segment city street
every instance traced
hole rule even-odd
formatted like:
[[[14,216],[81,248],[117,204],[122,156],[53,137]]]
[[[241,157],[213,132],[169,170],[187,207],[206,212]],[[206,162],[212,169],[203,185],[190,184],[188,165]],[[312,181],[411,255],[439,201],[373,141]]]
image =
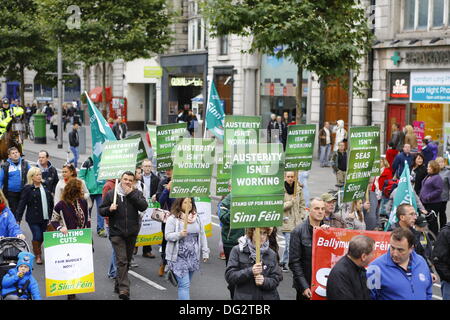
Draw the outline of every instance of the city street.
[[[208,239],[208,244],[211,251],[209,261],[201,265],[201,270],[194,275],[191,288],[191,299],[198,300],[229,300],[229,293],[224,276],[225,262],[219,259],[219,249],[220,223],[216,214],[218,198],[212,197],[212,210],[213,236]],[[129,273],[131,284],[131,299],[142,300],[177,300],[177,289],[158,275],[158,270],[161,260],[159,252],[159,246],[152,246],[156,259],[143,258],[141,247],[134,259],[138,267],[131,269]],[[95,232],[96,222],[96,210],[94,207],[92,215],[92,222],[94,249],[95,293],[81,294],[77,298],[84,300],[118,300],[117,294],[113,292],[114,281],[107,277],[111,254],[111,246],[108,239],[99,237]],[[318,161],[314,161],[308,182],[311,197],[317,196],[334,188],[335,178],[330,168],[321,168]],[[56,148],[52,142],[42,145],[37,145],[26,140],[24,147],[27,159],[34,161],[37,157],[36,149],[51,149],[50,154],[54,166],[60,169],[64,162],[65,152]],[[296,293],[292,286],[292,273],[283,273],[283,280],[278,289],[281,300],[295,300]],[[44,265],[35,265],[34,275],[40,284],[41,295],[45,296]],[[433,299],[442,299],[439,285],[435,284],[433,288]],[[278,236],[280,248],[279,254],[282,255],[284,247],[284,240],[280,232]],[[26,231],[26,235],[29,240],[31,236],[27,223],[23,221],[21,227]],[[65,300],[66,296],[46,298],[50,300]],[[88,136],[86,140],[90,141],[90,130],[87,126]]]

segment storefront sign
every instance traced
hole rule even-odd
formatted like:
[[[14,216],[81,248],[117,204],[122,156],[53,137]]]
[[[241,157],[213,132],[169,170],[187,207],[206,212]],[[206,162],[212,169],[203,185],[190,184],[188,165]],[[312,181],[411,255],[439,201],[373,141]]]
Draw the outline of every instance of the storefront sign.
[[[214,164],[215,140],[213,139],[185,138],[180,140],[174,149],[175,158],[173,166],[174,166],[172,182],[172,186],[170,192],[170,198],[199,197],[206,197],[210,196],[210,187],[213,168]]]
[[[364,198],[372,171],[372,168],[376,151],[375,149],[369,149],[365,150],[351,150],[347,153],[349,157],[345,181],[343,202],[350,202]]]
[[[93,292],[95,291],[94,270],[92,244],[92,233],[91,229],[77,229],[73,230],[69,230],[67,236],[59,231],[44,233],[45,274],[46,293],[47,297]]]
[[[288,128],[288,132],[286,149],[285,170],[288,171],[306,171],[311,169],[314,144],[316,133],[316,125],[290,125]]]
[[[178,77],[175,77],[171,78],[171,86],[203,86],[203,80],[199,78],[190,78]]]
[[[430,51],[408,52],[406,54],[406,62],[410,64],[450,64],[450,50],[445,51]]]
[[[421,121],[413,121],[413,126],[414,132],[416,136],[418,145],[418,149],[419,153],[422,149],[423,145],[424,134],[425,130],[425,122]]]
[[[326,300],[326,290],[328,277],[332,269],[341,258],[347,254],[349,243],[354,236],[363,235],[370,237],[375,241],[374,250],[374,255],[373,260],[386,253],[389,247],[390,239],[390,233],[386,232],[366,231],[358,231],[345,229],[331,228],[327,230],[316,228],[313,232],[312,274],[311,284],[312,300]]]
[[[231,228],[240,228],[263,227],[281,226],[284,210],[284,156],[282,144],[258,144],[258,151],[244,154],[235,154],[232,160],[233,164],[231,169],[232,183],[231,224]]]
[[[161,78],[163,74],[163,69],[160,67],[144,67],[144,78]]]
[[[380,127],[374,126],[362,126],[360,127],[350,127],[349,131],[350,143],[350,150],[367,150],[368,148],[372,148],[376,150],[374,157],[374,161],[371,176],[375,176],[379,175],[380,169]]]
[[[411,83],[410,87],[411,97],[411,102],[427,102],[446,103],[450,102],[450,71],[415,71],[411,73]]]
[[[391,99],[400,100],[409,100],[410,95],[409,93],[410,73],[408,72],[393,72],[391,73],[390,74],[390,91],[389,96]]]
[[[104,148],[99,166],[100,167],[98,176],[98,180],[120,179],[124,171],[130,171],[134,173],[136,166],[137,156],[139,151],[138,148],[141,139],[134,139],[132,140],[106,141],[104,144]]]

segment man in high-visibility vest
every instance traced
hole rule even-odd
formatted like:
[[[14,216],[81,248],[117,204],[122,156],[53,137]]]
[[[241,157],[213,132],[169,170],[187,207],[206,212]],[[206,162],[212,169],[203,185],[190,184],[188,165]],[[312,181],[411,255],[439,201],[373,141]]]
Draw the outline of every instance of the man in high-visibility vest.
[[[2,106],[0,109],[0,135],[1,137],[6,130],[8,124],[12,119],[14,117],[20,117],[24,112],[23,108],[22,108],[18,106],[11,107],[8,98],[3,98],[2,101]]]

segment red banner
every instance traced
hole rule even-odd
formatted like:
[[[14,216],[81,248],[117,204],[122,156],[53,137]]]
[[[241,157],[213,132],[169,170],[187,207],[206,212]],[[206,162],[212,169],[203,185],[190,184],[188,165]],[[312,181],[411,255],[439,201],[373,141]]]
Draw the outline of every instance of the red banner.
[[[360,231],[347,229],[331,228],[327,230],[316,228],[313,234],[312,269],[312,280],[311,284],[312,300],[326,300],[326,284],[330,271],[339,260],[342,257],[347,253],[350,240],[355,236],[360,235],[365,235],[375,240],[375,250],[374,259],[387,252],[390,241],[390,232],[366,231]]]

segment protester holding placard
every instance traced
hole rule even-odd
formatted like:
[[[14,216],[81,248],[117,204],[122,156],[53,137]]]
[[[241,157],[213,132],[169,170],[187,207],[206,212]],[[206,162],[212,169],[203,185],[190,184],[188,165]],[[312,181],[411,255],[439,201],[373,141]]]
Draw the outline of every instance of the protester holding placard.
[[[367,286],[366,268],[373,257],[375,241],[370,237],[363,235],[359,235],[354,237],[353,237],[349,244],[348,251],[346,255],[340,259],[332,269],[328,277],[326,289],[326,295],[328,300],[371,300],[370,296],[370,292]]]
[[[248,228],[245,235],[239,239],[239,244],[232,249],[225,273],[225,278],[228,284],[234,288],[233,300],[280,300],[277,288],[283,278],[280,268],[277,261],[276,254],[270,247],[268,238],[272,231],[272,228],[260,228],[260,246],[261,262],[256,264],[256,250],[255,246],[257,245],[255,228]]]
[[[117,274],[114,291],[119,294],[119,298],[123,300],[130,300],[130,282],[128,278],[128,272],[137,238],[140,228],[140,218],[139,211],[145,211],[148,205],[141,191],[137,190],[133,186],[135,176],[133,172],[126,171],[122,174],[120,183],[116,186],[116,190],[112,190],[108,191],[100,208],[100,214],[105,217],[109,217],[109,236],[113,246],[116,255],[117,269]],[[115,197],[114,192],[117,192],[117,199],[114,200]]]
[[[287,272],[290,270],[286,267],[289,261],[289,245],[291,232],[295,229],[296,226],[302,223],[306,216],[304,198],[303,200],[302,188],[298,184],[295,180],[295,173],[291,171],[292,172],[285,172],[285,187],[284,206],[283,225],[281,228],[282,233],[285,239],[285,247],[280,264],[283,272]],[[297,193],[294,195],[295,189],[297,189]],[[296,183],[297,183],[297,188],[294,187]]]
[[[51,223],[55,229],[67,235],[68,230],[90,228],[91,226],[91,222],[88,210],[88,205],[83,196],[82,182],[78,179],[70,179],[64,188],[61,199],[55,206],[52,214]],[[72,294],[67,296],[69,300],[74,300],[76,296]]]
[[[166,252],[165,257],[169,266],[176,278],[178,283],[178,300],[190,300],[190,285],[194,272],[200,270],[200,259],[203,258],[203,262],[207,262],[209,258],[209,250],[204,227],[198,215],[195,204],[192,198],[177,198],[174,203],[171,211],[172,215],[167,220],[165,231],[165,237],[167,241]],[[187,229],[184,228],[184,221],[187,214]]]
[[[290,248],[289,253],[289,268],[293,274],[293,286],[297,292],[296,300],[309,300],[312,296],[311,287],[312,265],[312,246],[313,228],[322,226],[325,215],[325,205],[323,200],[319,198],[313,198],[310,203],[310,208],[307,209],[309,216],[303,223],[295,228],[291,234]],[[327,228],[330,226],[324,225],[323,228]]]
[[[16,214],[20,222],[26,209],[26,220],[29,226],[33,236],[32,244],[34,254],[36,258],[36,264],[42,264],[42,252],[41,247],[44,239],[43,234],[47,229],[48,222],[52,214],[54,204],[52,195],[45,185],[42,182],[42,176],[41,169],[35,167],[31,167],[27,174],[27,184],[23,189]]]

